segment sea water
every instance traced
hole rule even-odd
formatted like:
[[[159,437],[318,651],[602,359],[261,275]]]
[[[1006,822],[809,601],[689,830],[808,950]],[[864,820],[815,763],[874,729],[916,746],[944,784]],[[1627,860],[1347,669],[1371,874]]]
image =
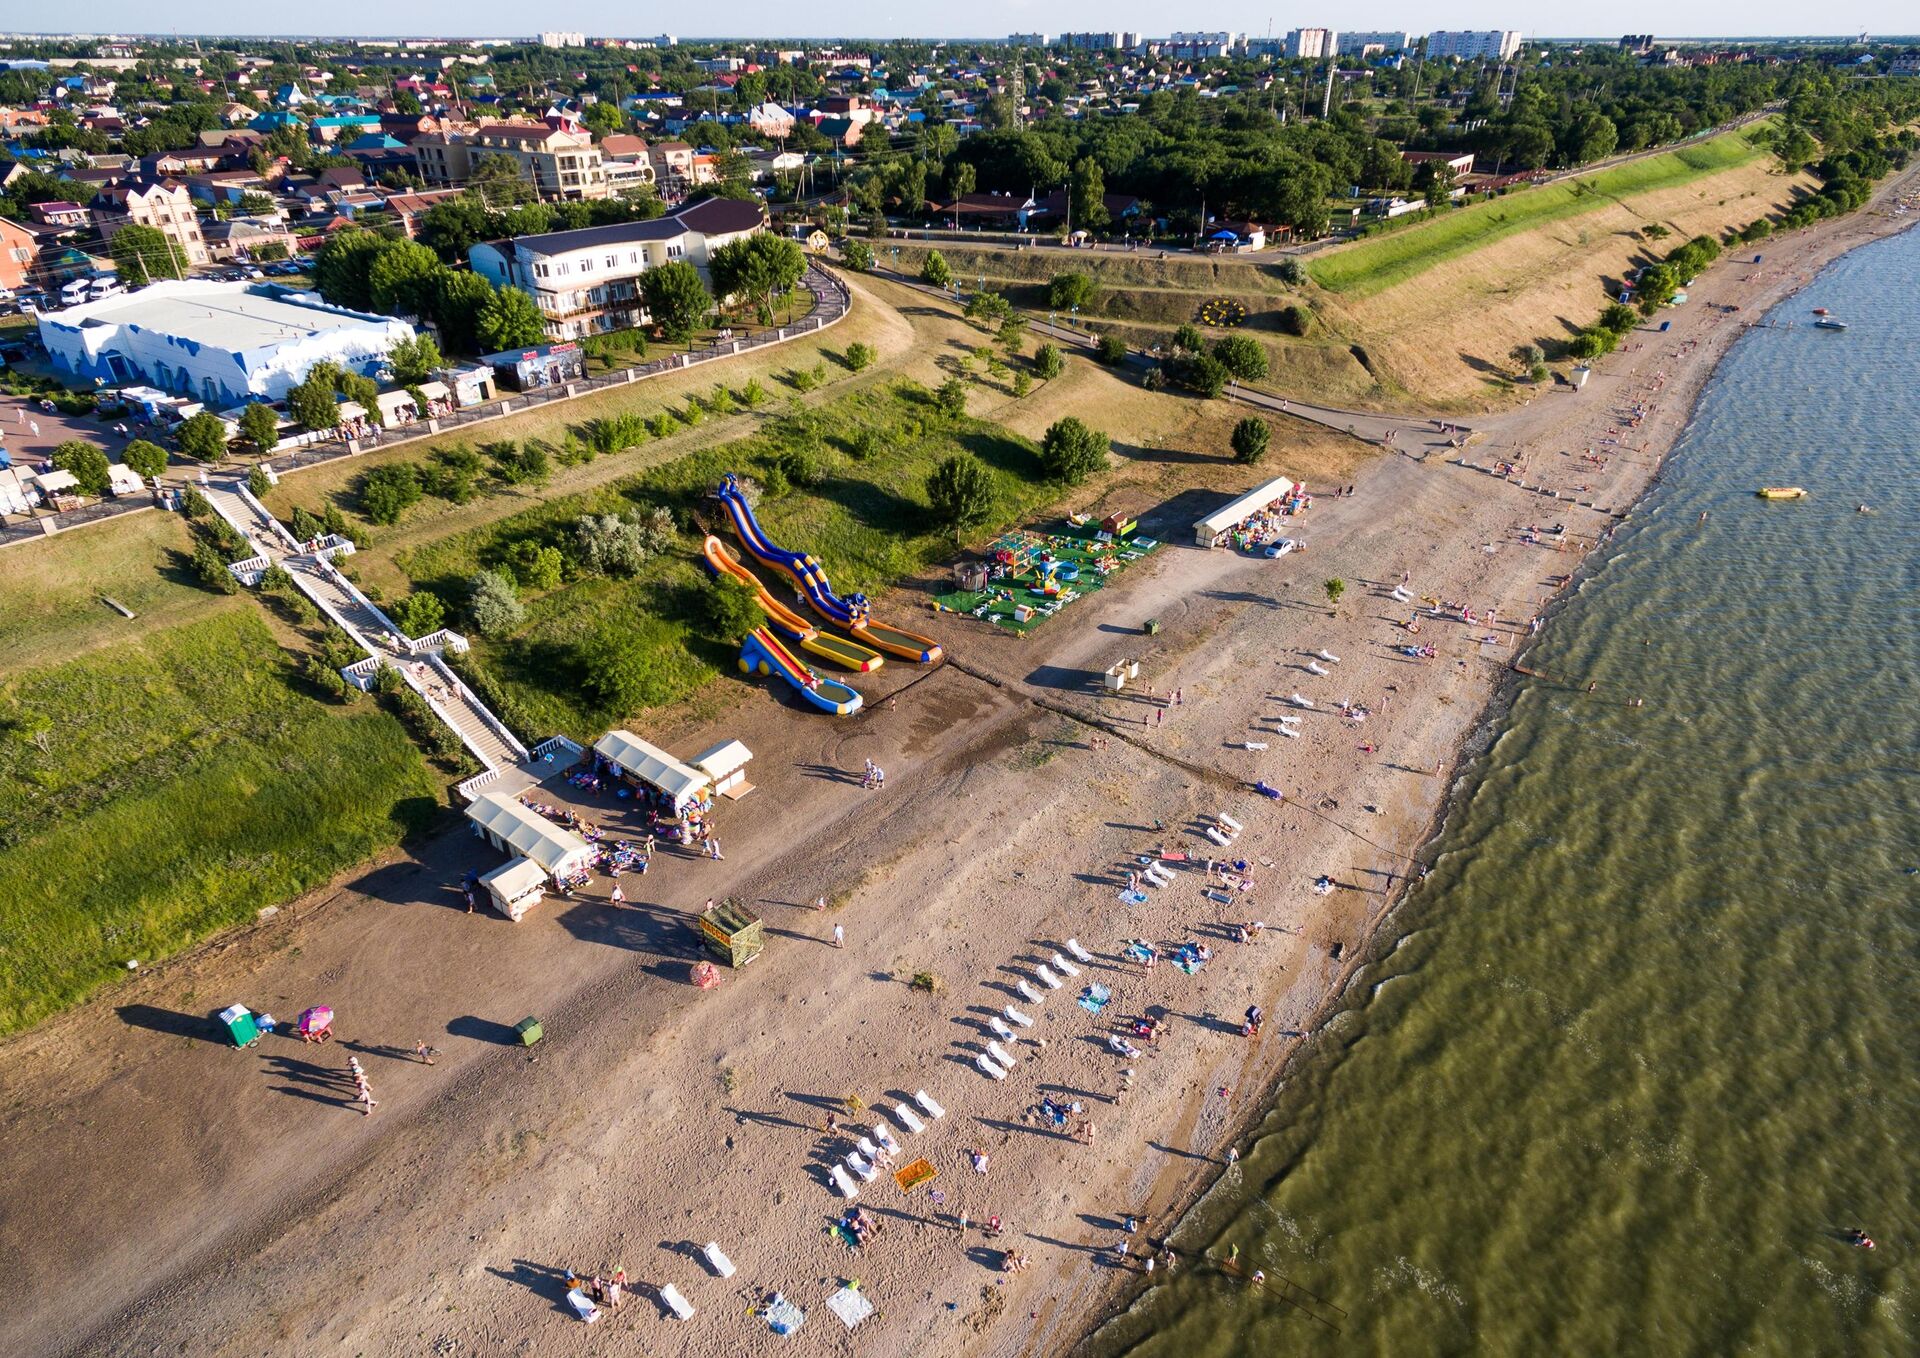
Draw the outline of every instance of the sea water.
[[[1432,874],[1389,920],[1371,962],[1278,1096],[1239,1163],[1176,1230],[1177,1245],[1269,1274],[1263,1289],[1195,1258],[1094,1338],[1094,1353],[1159,1358],[1300,1354],[1649,1355],[1914,1355],[1920,1344],[1920,617],[1920,231],[1850,253],[1770,315],[1779,326],[1744,335],[1713,378],[1663,478],[1550,624],[1528,662],[1559,682],[1525,681],[1445,830]],[[1756,488],[1804,485],[1807,500],[1767,503]],[[1810,329],[1815,305],[1851,322],[1845,333]],[[1845,1241],[1856,1226],[1878,1241],[1871,1253]]]

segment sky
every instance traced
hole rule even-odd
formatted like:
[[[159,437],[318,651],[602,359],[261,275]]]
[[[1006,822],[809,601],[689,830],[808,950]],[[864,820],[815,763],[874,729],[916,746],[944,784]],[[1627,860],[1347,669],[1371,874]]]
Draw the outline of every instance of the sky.
[[[1920,7],[1911,0],[1849,0],[1817,5],[1801,0],[1619,0],[1605,8],[1547,7],[1510,0],[1454,0],[1438,5],[1389,0],[1358,7],[1321,0],[1307,8],[1278,8],[1268,0],[1217,0],[1202,12],[1143,0],[1048,2],[1044,0],[972,0],[963,6],[903,3],[899,0],[844,0],[832,6],[794,6],[790,0],[735,0],[727,6],[697,9],[658,5],[641,12],[628,0],[570,0],[534,7],[517,0],[464,0],[396,5],[390,0],[331,0],[319,6],[235,5],[229,0],[86,0],[65,9],[25,0],[0,0],[0,30],[41,30],[62,21],[96,32],[152,32],[158,22],[182,34],[273,31],[378,36],[446,34],[491,37],[530,37],[532,24],[599,35],[639,36],[648,22],[666,23],[681,38],[721,33],[735,36],[1002,37],[1009,33],[1128,29],[1159,37],[1176,28],[1205,28],[1263,35],[1305,25],[1377,30],[1483,29],[1517,27],[1531,36],[1614,36],[1628,32],[1654,32],[1659,36],[1894,33],[1920,32]]]

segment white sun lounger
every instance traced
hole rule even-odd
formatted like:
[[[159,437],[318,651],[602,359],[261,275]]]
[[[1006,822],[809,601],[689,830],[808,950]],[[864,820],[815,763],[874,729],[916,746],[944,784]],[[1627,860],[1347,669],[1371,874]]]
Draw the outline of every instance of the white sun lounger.
[[[1001,1047],[997,1041],[990,1040],[985,1044],[988,1052],[998,1062],[1009,1069],[1017,1064],[1016,1059],[1012,1057]]]
[[[1306,709],[1314,709],[1315,703],[1296,692],[1291,694],[1288,700],[1294,707]]]
[[[1021,997],[1031,1003],[1044,1003],[1043,998],[1024,977],[1016,981],[1016,987]]]
[[[1036,969],[1036,975],[1039,980],[1050,989],[1061,989],[1061,982],[1046,964],[1040,964]]]
[[[937,1121],[945,1117],[947,1111],[923,1090],[915,1092],[914,1102],[931,1118]]]
[[[1261,742],[1247,741],[1242,743],[1242,748],[1249,750],[1264,750],[1268,748],[1268,742]]]
[[[568,1291],[567,1300],[582,1321],[591,1324],[602,1318],[600,1310],[582,1290],[575,1288]]]
[[[1331,673],[1325,667],[1320,665],[1317,661],[1309,660],[1305,666],[1306,671],[1314,675],[1323,677]]]
[[[703,1252],[705,1259],[718,1276],[724,1279],[733,1276],[736,1270],[734,1265],[716,1242],[709,1242],[705,1247]]]
[[[1069,978],[1079,975],[1079,969],[1063,957],[1058,951],[1052,955],[1051,963],[1055,970]]]
[[[891,1155],[896,1155],[900,1153],[900,1146],[890,1130],[883,1124],[876,1124],[874,1130],[874,1138],[885,1152]]]
[[[1293,727],[1283,726],[1278,728],[1277,733],[1287,738],[1299,738],[1300,732]]]
[[[974,1063],[978,1069],[997,1081],[1004,1080],[1008,1072],[991,1058],[987,1053],[983,1052],[976,1055]]]
[[[1033,1022],[1031,1018],[1011,1005],[1007,1005],[1002,1012],[1011,1022],[1021,1027],[1033,1027]]]
[[[876,1147],[871,1137],[863,1137],[857,1144],[856,1149],[863,1156],[871,1160],[877,1153]]]
[[[878,1172],[877,1168],[856,1152],[849,1152],[845,1162],[848,1168],[863,1182],[872,1182]]]
[[[894,1113],[905,1129],[911,1134],[919,1134],[925,1131],[925,1125],[921,1120],[905,1102],[895,1104]]]
[[[1238,835],[1243,829],[1243,825],[1225,812],[1215,813],[1215,820],[1229,832]]]
[[[1084,963],[1090,963],[1094,960],[1092,954],[1074,938],[1068,938],[1066,942],[1066,950],[1075,958]]]
[[[695,1308],[677,1289],[674,1285],[669,1283],[661,1286],[658,1294],[661,1300],[677,1318],[683,1321],[689,1320],[695,1315]]]
[[[989,1019],[989,1026],[996,1036],[1008,1040],[1013,1040],[1015,1036],[1014,1031],[996,1014]]]
[[[1340,657],[1336,656],[1323,648],[1317,652],[1318,659],[1336,664],[1341,663]]]
[[[1152,865],[1142,871],[1141,876],[1143,880],[1156,887],[1163,888],[1172,884],[1172,876],[1156,865]]]
[[[837,1163],[829,1166],[829,1174],[835,1188],[844,1198],[853,1199],[858,1197],[858,1187],[843,1165]]]
[[[1233,839],[1214,826],[1206,826],[1205,831],[1206,836],[1213,842],[1221,846],[1229,846]]]

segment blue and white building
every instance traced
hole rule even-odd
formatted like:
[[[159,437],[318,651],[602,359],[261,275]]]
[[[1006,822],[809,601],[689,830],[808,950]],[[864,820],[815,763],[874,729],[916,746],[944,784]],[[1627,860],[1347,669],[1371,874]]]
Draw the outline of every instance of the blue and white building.
[[[69,384],[145,385],[225,409],[253,400],[280,400],[323,360],[371,377],[382,371],[392,345],[416,333],[405,320],[332,306],[313,293],[290,292],[271,285],[183,280],[159,282],[138,291],[39,315],[38,331],[54,366]]]

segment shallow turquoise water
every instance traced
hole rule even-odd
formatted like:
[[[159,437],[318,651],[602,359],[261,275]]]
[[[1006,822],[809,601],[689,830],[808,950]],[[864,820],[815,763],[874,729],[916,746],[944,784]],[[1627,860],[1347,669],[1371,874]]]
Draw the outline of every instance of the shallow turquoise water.
[[[1544,672],[1600,681],[1598,695],[1538,682],[1522,689],[1443,839],[1433,875],[1389,923],[1387,944],[1267,1116],[1239,1167],[1179,1228],[1177,1244],[1266,1269],[1275,1284],[1263,1292],[1200,1264],[1152,1291],[1095,1339],[1096,1352],[1154,1358],[1311,1354],[1920,1354],[1920,978],[1920,635],[1920,231],[1855,251],[1774,314],[1803,327],[1750,333],[1721,366],[1661,483],[1542,637],[1530,660]],[[1811,500],[1771,505],[1751,492],[1778,482],[1810,487]],[[1283,1301],[1283,1277],[1325,1300],[1309,1303],[1338,1333]],[[1817,304],[1853,323],[1843,335],[1803,328]],[[1871,1254],[1838,1238],[1857,1224],[1879,1241]]]

